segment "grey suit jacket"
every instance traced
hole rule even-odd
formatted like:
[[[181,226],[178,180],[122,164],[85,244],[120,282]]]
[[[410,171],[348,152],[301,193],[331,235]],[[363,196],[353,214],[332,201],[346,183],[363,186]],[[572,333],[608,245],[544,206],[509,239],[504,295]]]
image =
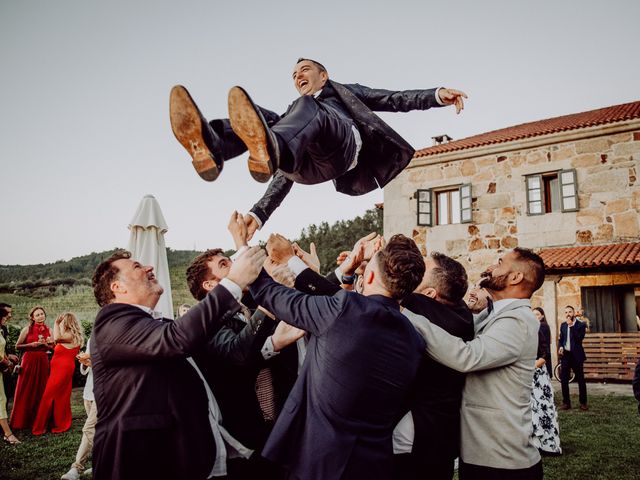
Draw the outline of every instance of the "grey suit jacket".
[[[452,336],[423,317],[406,310],[404,312],[426,340],[428,355],[444,365],[462,372],[468,372],[463,393],[461,412],[461,458],[465,463],[503,469],[527,469],[541,460],[537,449],[530,440],[532,429],[531,404],[531,392],[537,349],[539,324],[532,313],[529,300],[521,299],[512,302],[496,314],[488,315],[486,310],[479,315],[476,322],[476,337],[471,342],[465,342],[457,337]]]

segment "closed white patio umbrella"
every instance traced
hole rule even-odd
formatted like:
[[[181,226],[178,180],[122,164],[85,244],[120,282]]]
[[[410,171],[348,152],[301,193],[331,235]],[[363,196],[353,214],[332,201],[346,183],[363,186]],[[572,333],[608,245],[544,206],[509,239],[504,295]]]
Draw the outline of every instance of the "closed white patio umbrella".
[[[131,231],[128,249],[132,254],[132,258],[144,265],[150,265],[154,267],[155,276],[164,290],[155,309],[161,312],[165,318],[174,319],[173,310],[170,277],[164,235],[169,230],[158,202],[153,195],[145,195],[141,201],[128,227]]]

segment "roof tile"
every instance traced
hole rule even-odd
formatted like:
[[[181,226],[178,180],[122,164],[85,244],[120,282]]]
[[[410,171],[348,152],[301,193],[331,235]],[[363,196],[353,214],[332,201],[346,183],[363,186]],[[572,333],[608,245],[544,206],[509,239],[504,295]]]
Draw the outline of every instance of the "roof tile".
[[[600,267],[625,266],[640,265],[640,243],[619,243],[621,244],[591,246],[587,246],[560,248],[550,248],[544,249],[539,252],[548,270],[558,270],[581,269]]]
[[[419,150],[415,153],[414,158],[424,157],[442,153],[468,149],[487,145],[496,144],[555,133],[640,118],[640,101],[639,101],[573,114],[556,117],[518,125],[473,136],[443,144],[430,147]]]

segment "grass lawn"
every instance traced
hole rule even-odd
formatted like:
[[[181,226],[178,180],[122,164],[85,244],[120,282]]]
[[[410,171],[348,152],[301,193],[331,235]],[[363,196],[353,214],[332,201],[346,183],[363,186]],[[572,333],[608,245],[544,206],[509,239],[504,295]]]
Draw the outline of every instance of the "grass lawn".
[[[633,397],[608,395],[604,396],[589,395],[590,410],[586,413],[576,409],[560,413],[561,443],[564,455],[556,457],[543,457],[545,479],[574,480],[623,480],[640,479],[640,416],[637,409],[637,403]],[[24,444],[13,447],[3,442],[0,446],[0,478],[4,480],[19,479],[57,479],[71,467],[80,439],[85,416],[80,389],[75,389],[72,396],[73,422],[71,430],[62,434],[46,434],[37,438],[25,431],[16,432]],[[429,480],[428,471],[423,478]],[[578,406],[577,397],[572,402]]]

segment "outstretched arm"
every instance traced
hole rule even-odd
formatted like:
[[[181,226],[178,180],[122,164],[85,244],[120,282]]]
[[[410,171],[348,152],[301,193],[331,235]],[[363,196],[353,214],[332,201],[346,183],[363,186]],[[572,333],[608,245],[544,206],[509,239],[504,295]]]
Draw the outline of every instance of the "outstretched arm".
[[[394,91],[382,89],[375,89],[357,84],[351,84],[346,86],[350,90],[368,107],[374,111],[408,112],[414,110],[426,110],[432,108],[450,105],[455,105],[457,114],[464,108],[463,99],[468,97],[464,92],[458,90],[445,88],[436,88],[421,90],[412,90]]]
[[[342,292],[333,296],[311,296],[286,287],[273,281],[264,270],[250,288],[251,294],[259,304],[274,314],[278,318],[289,324],[302,329],[314,335],[322,335],[342,314],[346,297]]]
[[[281,171],[277,171],[270,183],[265,193],[262,197],[251,209],[249,213],[245,215],[245,222],[247,225],[247,241],[251,239],[256,230],[260,229],[288,194],[293,184],[293,181],[285,177]]]
[[[495,368],[511,364],[518,359],[527,340],[520,320],[515,317],[506,317],[495,322],[491,329],[468,342],[451,335],[443,329],[435,325],[424,317],[405,310],[405,314],[425,340],[427,344],[427,354],[440,363],[461,372],[470,372]]]

